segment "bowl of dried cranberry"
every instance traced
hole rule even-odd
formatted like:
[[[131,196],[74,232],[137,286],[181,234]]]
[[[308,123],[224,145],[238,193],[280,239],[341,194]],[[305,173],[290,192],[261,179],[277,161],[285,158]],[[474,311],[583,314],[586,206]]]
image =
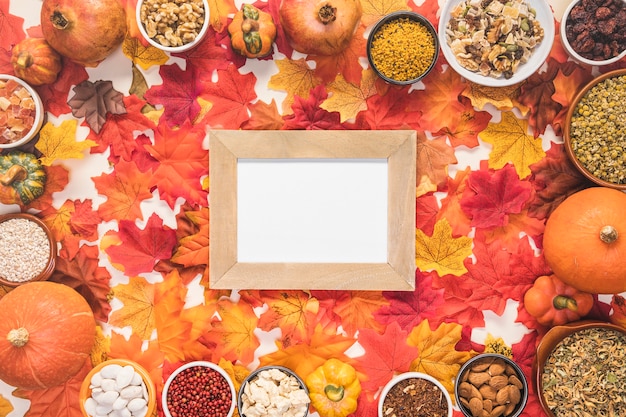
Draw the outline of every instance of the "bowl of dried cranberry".
[[[45,114],[42,100],[38,94],[29,84],[17,77],[5,74],[0,74],[0,149],[15,148],[25,144],[35,138],[38,134],[43,124]]]
[[[230,376],[220,367],[212,362],[204,361],[194,361],[185,364],[176,369],[166,380],[162,394],[162,407],[166,417],[187,417],[198,416],[231,417],[234,412],[236,401],[236,392]]]
[[[419,415],[427,415],[431,417],[453,417],[452,403],[450,394],[438,380],[428,374],[419,372],[406,372],[392,378],[383,388],[378,403],[378,417],[386,417],[394,415],[398,417],[413,417]]]
[[[577,62],[592,66],[601,66],[613,64],[626,57],[626,2],[622,0],[574,0],[566,8],[561,20],[560,33],[561,43],[568,54]]]

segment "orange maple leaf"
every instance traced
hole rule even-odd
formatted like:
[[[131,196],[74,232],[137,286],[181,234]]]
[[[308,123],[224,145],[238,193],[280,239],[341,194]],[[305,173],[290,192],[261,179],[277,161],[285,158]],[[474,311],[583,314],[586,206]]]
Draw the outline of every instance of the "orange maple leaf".
[[[208,0],[209,7],[209,11],[208,15],[210,24],[214,28],[216,32],[221,32],[227,29],[228,16],[233,14],[237,12],[237,9],[235,5],[233,0]]]
[[[197,211],[186,211],[185,215],[198,229],[193,234],[189,234],[179,240],[179,245],[172,257],[171,260],[184,266],[189,267],[208,264],[209,254],[209,208],[205,207]]]
[[[291,107],[294,103],[296,96],[304,98],[309,98],[310,90],[320,84],[321,80],[315,75],[315,70],[310,68],[304,57],[296,60],[286,59],[275,60],[274,62],[278,68],[279,72],[271,77],[268,83],[268,87],[279,90],[283,90],[287,92],[287,97],[283,100],[282,109],[283,114],[292,114]]]
[[[41,211],[52,206],[52,197],[53,193],[64,190],[69,181],[69,173],[68,169],[60,165],[45,166],[46,176],[46,182],[43,194],[38,198],[33,201],[26,207]]]
[[[515,253],[520,243],[520,233],[523,232],[531,237],[537,237],[542,234],[545,228],[545,221],[530,217],[527,208],[520,213],[510,213],[508,222],[504,227],[499,227],[489,230],[484,230],[486,237],[485,241],[488,243],[498,240],[507,251],[511,253]]]
[[[366,40],[364,37],[364,26],[358,26],[354,34],[348,47],[340,53],[328,56],[312,55],[308,57],[316,62],[315,71],[315,75],[321,79],[325,83],[331,82],[336,78],[337,74],[341,74],[349,82],[359,84],[361,80],[361,67],[359,63],[359,58],[365,56],[366,50]]]
[[[567,112],[580,88],[593,78],[591,73],[586,69],[579,66],[574,66],[572,70],[566,72],[559,70],[553,81],[555,91],[551,98],[563,106],[551,123],[557,135],[561,135],[563,126]]]
[[[423,132],[417,132],[417,186],[420,191],[419,195],[436,190],[445,184],[448,178],[448,165],[458,163],[453,149],[446,141],[446,137],[442,137],[434,139],[428,139]],[[423,184],[429,184],[429,186],[423,186]]]
[[[261,294],[261,300],[268,306],[268,310],[261,315],[258,324],[261,329],[268,331],[274,328],[281,328],[281,340],[286,344],[296,343],[308,340],[308,335],[315,326],[317,322],[316,317],[319,310],[319,303],[317,299],[302,291],[263,291]]]
[[[320,291],[316,291],[312,293],[320,299],[320,305],[327,310],[332,311],[333,316],[331,319],[341,326],[348,335],[355,335],[359,329],[367,328],[382,332],[386,326],[376,321],[373,313],[384,306],[389,305],[389,303],[379,292],[373,291],[334,291],[330,292]]]
[[[463,196],[467,183],[467,179],[471,171],[471,166],[462,171],[457,171],[454,179],[448,178],[448,191],[447,196],[442,199],[441,204],[441,208],[437,215],[437,220],[444,218],[448,221],[452,229],[454,236],[466,236],[471,232],[470,219],[460,207],[460,200]]]
[[[248,109],[250,110],[250,117],[242,125],[242,129],[247,130],[280,130],[284,123],[284,121],[278,111],[275,99],[271,99],[273,100],[268,104],[260,100],[257,101],[248,105]]]
[[[159,344],[157,340],[151,340],[144,344],[144,340],[132,332],[128,339],[122,335],[112,331],[111,336],[109,358],[118,359],[126,359],[134,361],[143,367],[150,375],[159,392],[163,384],[162,369],[161,367],[165,357],[159,348]]]
[[[109,324],[122,328],[130,326],[133,334],[144,340],[149,340],[155,327],[154,312],[154,286],[141,277],[131,277],[128,284],[119,284],[112,288],[114,297],[123,303],[124,306],[112,312],[109,319]]]
[[[434,331],[432,331],[428,320],[424,320],[409,333],[407,340],[408,345],[416,347],[419,351],[419,355],[411,364],[410,370],[429,374],[441,382],[444,387],[453,395],[454,388],[453,381],[459,371],[462,364],[472,357],[472,352],[454,350],[455,346],[461,339],[463,326],[457,323],[443,323]]]

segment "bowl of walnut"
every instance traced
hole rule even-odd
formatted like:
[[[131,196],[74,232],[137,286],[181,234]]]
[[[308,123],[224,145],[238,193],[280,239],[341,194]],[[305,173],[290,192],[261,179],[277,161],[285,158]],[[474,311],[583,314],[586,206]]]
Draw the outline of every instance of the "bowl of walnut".
[[[560,33],[561,43],[568,54],[577,62],[591,66],[601,66],[613,64],[626,57],[626,2],[622,0],[573,0],[565,10],[561,20]]]
[[[190,50],[198,45],[204,37],[209,27],[209,6],[207,0],[138,0],[136,8],[136,20],[141,34],[150,45],[169,53],[178,53]]]
[[[509,357],[493,353],[484,353],[476,356],[466,362],[460,369],[455,382],[455,397],[464,417],[475,417],[485,415],[489,415],[509,417],[517,417],[521,415],[527,402],[529,393],[528,384],[521,368]]]

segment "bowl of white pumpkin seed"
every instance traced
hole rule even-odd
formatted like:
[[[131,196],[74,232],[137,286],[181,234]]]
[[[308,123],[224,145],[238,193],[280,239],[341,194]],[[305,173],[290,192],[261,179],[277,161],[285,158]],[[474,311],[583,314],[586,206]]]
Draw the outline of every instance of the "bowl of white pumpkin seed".
[[[614,324],[593,320],[586,320],[553,327],[545,334],[537,348],[537,352],[533,368],[534,378],[541,406],[548,417],[575,416],[626,416],[626,329]]]
[[[568,110],[563,128],[563,137],[567,154],[570,160],[583,175],[598,185],[622,190],[626,190],[626,69],[620,69],[605,73],[595,78],[584,86],[577,94]]]

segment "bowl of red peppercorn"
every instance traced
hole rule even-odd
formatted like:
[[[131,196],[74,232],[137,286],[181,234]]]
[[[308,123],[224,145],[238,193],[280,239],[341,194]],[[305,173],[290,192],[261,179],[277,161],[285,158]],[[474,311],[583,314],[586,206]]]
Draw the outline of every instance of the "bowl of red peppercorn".
[[[38,134],[43,124],[45,115],[43,103],[39,95],[29,84],[17,77],[5,74],[0,74],[0,149],[16,148],[25,144],[35,138]]]
[[[176,369],[166,380],[162,394],[162,407],[166,417],[193,417],[198,416],[231,417],[234,412],[236,401],[236,393],[234,385],[229,375],[220,367],[212,362],[204,361],[193,361],[185,364]]]
[[[592,66],[601,66],[613,64],[626,57],[626,2],[622,0],[573,0],[565,10],[561,20],[560,33],[561,43],[568,54],[577,62]]]

